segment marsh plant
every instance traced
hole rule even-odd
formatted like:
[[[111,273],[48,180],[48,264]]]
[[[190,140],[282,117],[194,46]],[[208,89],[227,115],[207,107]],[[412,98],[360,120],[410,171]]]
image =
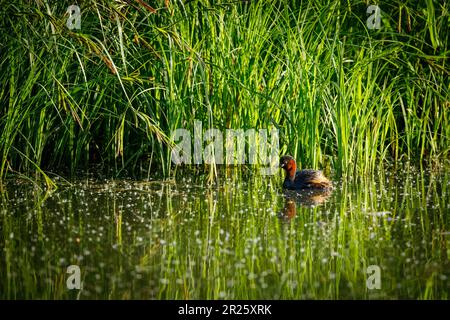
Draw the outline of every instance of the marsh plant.
[[[44,178],[50,186],[49,172],[73,173],[99,163],[104,171],[116,175],[158,172],[165,177],[173,174],[171,133],[179,127],[193,131],[195,119],[203,122],[204,128],[256,130],[275,127],[280,133],[280,153],[291,153],[303,167],[331,167],[337,176],[373,173],[378,167],[407,160],[420,164],[432,164],[448,158],[450,130],[449,119],[449,92],[448,43],[449,5],[447,1],[393,1],[386,3],[335,1],[238,1],[224,2],[209,0],[187,1],[79,1],[74,8],[71,1],[19,0],[2,3],[0,11],[0,178],[19,173]],[[214,166],[202,166],[207,170],[214,170]]]

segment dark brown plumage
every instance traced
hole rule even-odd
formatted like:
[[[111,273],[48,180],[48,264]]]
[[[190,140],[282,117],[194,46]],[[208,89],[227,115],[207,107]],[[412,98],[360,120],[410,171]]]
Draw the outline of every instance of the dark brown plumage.
[[[322,171],[318,170],[306,169],[297,171],[296,163],[294,158],[290,156],[283,156],[280,160],[280,167],[284,169],[286,173],[285,179],[283,184],[283,188],[295,190],[304,189],[325,189],[332,188],[332,183],[323,175]]]

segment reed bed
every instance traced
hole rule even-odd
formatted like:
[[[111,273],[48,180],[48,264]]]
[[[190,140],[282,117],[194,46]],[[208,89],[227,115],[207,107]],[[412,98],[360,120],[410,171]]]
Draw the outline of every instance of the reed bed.
[[[448,160],[450,131],[449,114],[449,5],[447,1],[393,1],[379,4],[382,13],[381,29],[370,30],[366,27],[368,1],[168,1],[78,1],[81,11],[81,29],[70,30],[66,25],[70,1],[18,0],[1,4],[0,16],[0,180],[14,173],[44,179],[50,187],[53,183],[49,172],[74,174],[95,164],[115,175],[140,175],[144,172],[157,172],[164,176],[172,176],[174,167],[171,163],[172,131],[179,128],[193,129],[194,119],[202,121],[203,128],[234,129],[278,128],[280,135],[280,153],[290,153],[298,159],[301,166],[330,168],[337,176],[369,175],[384,164],[411,161],[422,165]]]

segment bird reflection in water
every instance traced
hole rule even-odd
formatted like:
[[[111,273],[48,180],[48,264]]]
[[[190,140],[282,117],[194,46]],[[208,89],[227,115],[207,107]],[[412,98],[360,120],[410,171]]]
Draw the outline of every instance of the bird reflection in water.
[[[299,191],[291,190],[285,190],[284,193],[285,202],[282,210],[279,214],[279,218],[285,221],[289,221],[296,216],[297,210],[297,205],[312,208],[320,205],[326,202],[326,201],[330,196],[333,190],[327,189],[323,190],[303,190]]]

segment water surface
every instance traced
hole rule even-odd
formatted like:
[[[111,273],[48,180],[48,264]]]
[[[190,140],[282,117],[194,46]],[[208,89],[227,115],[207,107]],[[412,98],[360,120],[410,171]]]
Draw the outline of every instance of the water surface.
[[[281,180],[260,178],[247,181],[220,180],[217,185],[208,186],[202,178],[177,178],[177,182],[96,179],[86,178],[65,183],[62,179],[56,192],[46,193],[27,181],[16,179],[9,180],[4,187],[0,202],[0,299],[247,299],[448,299],[450,295],[450,214],[448,173],[442,172],[419,172],[412,169],[402,173],[384,173],[352,183],[335,182],[337,188],[331,193],[285,193],[280,190]],[[68,265],[80,266],[82,288],[70,290],[66,286]],[[379,268],[380,289],[375,288],[369,265]]]

